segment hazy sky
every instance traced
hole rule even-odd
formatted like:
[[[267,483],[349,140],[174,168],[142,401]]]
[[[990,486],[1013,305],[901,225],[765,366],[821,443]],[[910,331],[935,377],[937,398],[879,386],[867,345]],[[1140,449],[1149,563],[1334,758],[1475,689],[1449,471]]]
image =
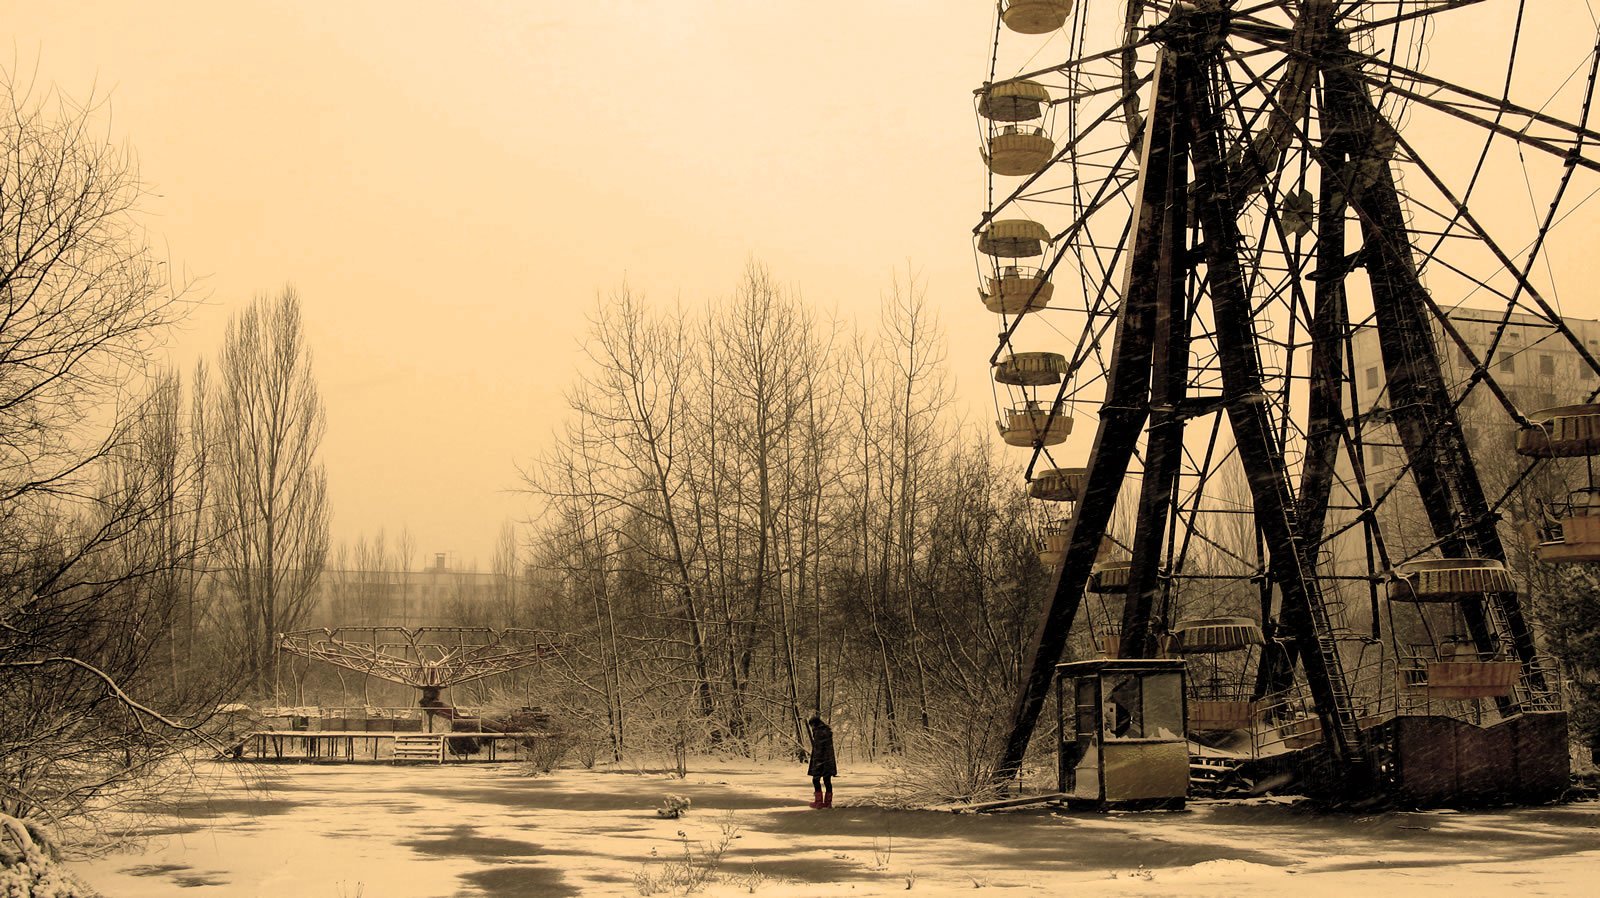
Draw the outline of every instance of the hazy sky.
[[[981,0],[886,0],[795,3],[694,0],[554,2],[3,2],[16,67],[73,95],[108,97],[112,133],[135,148],[152,193],[146,204],[152,234],[207,299],[172,348],[179,363],[214,351],[227,315],[243,301],[291,281],[301,292],[330,423],[324,451],[330,474],[337,540],[408,524],[423,558],[441,550],[486,563],[499,522],[530,510],[514,495],[515,465],[547,446],[595,296],[623,282],[659,300],[696,300],[728,293],[749,258],[759,259],[813,302],[870,324],[897,268],[919,271],[940,310],[964,412],[982,421],[991,415],[986,361],[997,325],[976,300],[970,231],[984,197],[970,92],[986,75],[994,6]],[[1440,51],[1443,63],[1471,61],[1467,51]],[[1560,19],[1530,25],[1556,36]]]
[[[79,98],[93,89],[110,99],[113,132],[134,147],[153,193],[146,205],[152,232],[210,299],[180,336],[179,357],[213,352],[228,313],[251,296],[292,282],[301,292],[330,423],[325,448],[338,538],[409,524],[421,554],[447,550],[485,563],[501,519],[525,514],[524,502],[501,492],[517,485],[514,464],[547,444],[595,295],[624,281],[661,301],[727,294],[752,256],[815,302],[870,320],[896,269],[912,264],[938,292],[946,327],[982,335],[961,375],[986,403],[985,358],[993,323],[975,299],[969,231],[982,196],[969,93],[985,68],[991,12],[981,4],[874,3],[598,2],[572,3],[164,2],[2,3],[20,66]]]

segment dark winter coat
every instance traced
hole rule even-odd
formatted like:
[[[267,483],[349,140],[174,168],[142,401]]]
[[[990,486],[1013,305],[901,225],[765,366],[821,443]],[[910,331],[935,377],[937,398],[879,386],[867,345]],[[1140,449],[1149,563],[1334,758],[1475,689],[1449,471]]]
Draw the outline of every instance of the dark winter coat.
[[[814,777],[823,776],[831,777],[837,775],[837,769],[831,728],[826,723],[819,723],[811,726],[810,732],[812,744],[811,757],[807,774]]]

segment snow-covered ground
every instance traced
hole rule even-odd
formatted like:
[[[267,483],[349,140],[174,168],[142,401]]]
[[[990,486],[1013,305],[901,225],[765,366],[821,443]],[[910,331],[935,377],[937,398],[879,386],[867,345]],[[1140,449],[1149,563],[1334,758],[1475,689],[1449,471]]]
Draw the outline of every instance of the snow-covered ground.
[[[834,809],[813,811],[803,766],[707,762],[684,780],[630,770],[570,770],[532,779],[507,766],[386,767],[320,766],[253,768],[260,780],[245,784],[230,765],[207,766],[208,794],[171,805],[137,824],[148,836],[137,849],[71,865],[80,876],[112,898],[173,895],[362,898],[680,894],[710,868],[705,852],[725,842],[720,862],[699,895],[821,896],[954,893],[1195,896],[1322,895],[1594,895],[1600,860],[1600,806],[1594,803],[1477,813],[1390,813],[1370,816],[1320,815],[1272,801],[1192,803],[1189,812],[1103,815],[1034,810],[985,815],[885,810],[853,803],[873,786],[874,775],[841,777]],[[681,820],[662,819],[653,810],[670,793],[689,797],[693,807]]]

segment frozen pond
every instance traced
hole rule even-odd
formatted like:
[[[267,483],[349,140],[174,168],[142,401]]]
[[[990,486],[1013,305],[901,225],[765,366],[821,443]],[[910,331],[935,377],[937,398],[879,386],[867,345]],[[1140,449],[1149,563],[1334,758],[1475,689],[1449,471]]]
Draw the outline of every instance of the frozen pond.
[[[628,771],[567,771],[531,779],[506,766],[302,766],[250,768],[260,781],[247,788],[230,765],[203,767],[213,786],[207,796],[171,805],[142,825],[150,836],[139,849],[73,865],[78,874],[110,896],[247,896],[353,898],[679,894],[707,868],[703,852],[725,840],[723,857],[701,894],[795,896],[961,893],[1196,896],[1251,895],[1451,894],[1590,895],[1600,855],[1600,806],[1593,803],[1481,813],[1391,813],[1371,816],[1319,815],[1274,803],[1195,803],[1186,813],[1094,815],[1035,810],[985,816],[887,810],[849,805],[862,779],[842,777],[834,810],[809,810],[809,783],[798,765],[724,764],[699,768],[685,780]],[[657,817],[653,810],[668,793],[690,797],[693,809],[679,821]],[[696,862],[680,865],[686,842]]]

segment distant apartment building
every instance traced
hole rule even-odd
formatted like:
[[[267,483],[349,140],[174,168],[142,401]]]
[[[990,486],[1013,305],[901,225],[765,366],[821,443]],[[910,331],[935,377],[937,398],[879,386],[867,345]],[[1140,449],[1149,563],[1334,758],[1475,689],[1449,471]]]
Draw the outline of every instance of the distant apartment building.
[[[1377,513],[1383,546],[1376,546],[1361,527],[1347,528],[1328,549],[1337,566],[1356,576],[1416,555],[1432,553],[1436,538],[1411,478],[1405,475],[1406,455],[1392,426],[1387,425],[1384,412],[1391,407],[1377,330],[1365,327],[1352,336],[1350,370],[1354,377],[1355,409],[1346,408],[1347,415],[1369,416],[1360,430],[1369,501],[1386,496]],[[1526,314],[1511,314],[1487,370],[1511,402],[1524,416],[1549,407],[1583,402],[1600,383],[1571,342],[1546,321]],[[1479,383],[1459,406],[1458,418],[1487,499],[1494,504],[1517,477],[1525,460],[1513,452],[1518,423],[1485,384]],[[1448,312],[1449,321],[1477,360],[1483,360],[1505,312],[1460,308]],[[1351,630],[1366,633],[1372,627],[1379,594],[1358,580],[1338,585],[1337,618]],[[1459,399],[1472,379],[1474,364],[1438,322],[1432,324],[1442,372],[1452,399]],[[1502,539],[1513,556],[1522,555],[1513,548],[1526,542],[1525,526],[1534,509],[1515,500],[1500,506]],[[1600,321],[1569,318],[1564,321],[1590,353],[1600,358]],[[1355,513],[1359,498],[1336,486],[1333,502],[1345,520]],[[1354,491],[1349,458],[1341,452],[1337,476]],[[1561,491],[1552,484],[1543,484],[1557,494]]]
[[[1532,315],[1512,313],[1488,371],[1518,410],[1527,415],[1540,409],[1584,402],[1600,381],[1569,340],[1546,321]],[[1516,428],[1513,418],[1488,388],[1479,384],[1460,407],[1458,415],[1473,456],[1494,460],[1510,450]],[[1377,331],[1366,327],[1352,339],[1352,367],[1362,414],[1389,406]],[[1449,321],[1478,359],[1483,359],[1505,312],[1460,308],[1448,312]],[[1380,429],[1366,440],[1365,461],[1370,477],[1393,479],[1405,462],[1391,430]],[[1458,344],[1435,322],[1435,339],[1444,376],[1453,396],[1460,396],[1475,368]],[[1565,322],[1592,355],[1600,359],[1600,321],[1566,318]]]
[[[527,593],[525,576],[449,568],[445,554],[436,555],[432,564],[420,570],[328,568],[320,578],[308,626],[320,627],[423,626],[510,626]]]

